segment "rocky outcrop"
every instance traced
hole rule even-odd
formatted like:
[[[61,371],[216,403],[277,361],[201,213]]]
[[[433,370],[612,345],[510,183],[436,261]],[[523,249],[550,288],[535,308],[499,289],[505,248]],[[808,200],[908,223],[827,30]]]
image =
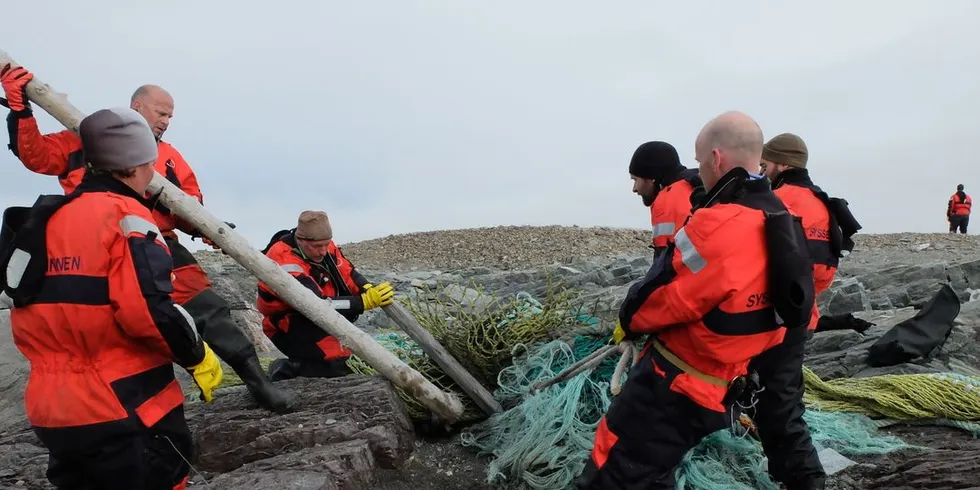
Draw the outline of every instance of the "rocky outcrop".
[[[257,407],[249,395],[239,388],[218,393],[213,404],[188,403],[185,412],[195,441],[192,481],[210,481],[213,488],[248,488],[258,490],[279,490],[285,488],[335,489],[367,488],[378,470],[401,468],[413,451],[414,433],[403,404],[388,381],[379,376],[352,376],[336,379],[296,379],[283,382],[284,387],[302,395],[294,413],[276,416]],[[21,421],[0,435],[0,488],[51,489],[44,476],[47,461],[46,453],[25,422]]]
[[[10,310],[0,310],[0,434],[6,425],[22,419],[25,415],[23,400],[23,392],[29,370],[29,366],[26,360],[17,348],[13,342],[9,319]]]
[[[899,323],[914,316],[916,310],[911,307],[893,310],[859,312],[854,316],[876,324],[862,333],[851,330],[840,330],[816,333],[807,344],[806,365],[823,379],[865,377],[886,374],[902,374],[948,372],[980,376],[980,323],[970,312],[976,309],[971,303],[971,309],[965,312],[961,310],[956,326],[941,347],[927,359],[917,359],[898,365],[883,367],[873,367],[867,364],[868,349],[886,332]]]

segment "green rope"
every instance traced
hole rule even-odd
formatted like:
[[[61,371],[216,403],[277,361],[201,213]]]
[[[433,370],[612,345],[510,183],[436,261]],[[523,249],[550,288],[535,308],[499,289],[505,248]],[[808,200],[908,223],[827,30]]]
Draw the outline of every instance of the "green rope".
[[[980,377],[965,376],[953,373],[888,375],[860,378],[842,378],[825,381],[804,366],[804,377],[806,388],[804,399],[808,406],[824,410],[860,413],[872,417],[902,420],[927,419],[947,419],[971,422],[980,421]]]

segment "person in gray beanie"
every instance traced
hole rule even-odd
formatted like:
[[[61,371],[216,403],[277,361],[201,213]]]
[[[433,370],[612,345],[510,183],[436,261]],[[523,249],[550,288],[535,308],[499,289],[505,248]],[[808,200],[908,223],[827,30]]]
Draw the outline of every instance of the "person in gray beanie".
[[[232,368],[261,407],[280,414],[291,411],[296,401],[295,395],[283,387],[273,384],[262,368],[254,345],[246,333],[233,319],[228,301],[216,293],[208,276],[191,252],[179,241],[178,230],[194,238],[202,235],[199,230],[154,198],[148,201],[154,222],[167,245],[174,263],[171,297],[195,318],[198,331],[214,349],[218,356]],[[56,176],[66,194],[73,192],[92,171],[106,171],[117,176],[128,174],[129,170],[98,169],[91,160],[108,165],[133,165],[149,147],[145,141],[121,151],[114,143],[127,125],[106,132],[87,151],[83,151],[81,138],[70,129],[44,135],[39,128],[24,90],[34,75],[23,67],[11,69],[0,66],[0,85],[8,101],[8,133],[10,137],[9,149],[29,171],[45,175]],[[177,149],[163,138],[174,112],[174,99],[168,91],[157,85],[148,84],[139,87],[131,95],[129,108],[145,120],[156,143],[157,157],[152,168],[185,193],[203,203],[203,195],[195,172]],[[89,121],[90,127],[117,112],[128,114],[124,111],[111,110]],[[142,179],[126,181],[137,185]],[[205,243],[214,247],[207,238],[203,237]]]
[[[193,316],[171,299],[173,261],[144,197],[158,156],[155,139],[145,120],[130,108],[99,110],[80,121],[79,133],[88,166],[80,183],[71,193],[40,196],[32,208],[7,208],[0,234],[0,267],[4,291],[12,298],[11,329],[15,345],[31,364],[25,398],[28,422],[49,453],[47,478],[56,488],[173,489],[186,487],[195,445],[183,411],[184,395],[173,370],[176,363],[190,374],[206,403],[213,400],[213,390],[221,383],[223,372],[217,356],[197,332]]]
[[[82,120],[79,126],[79,133],[83,149],[83,157],[88,163],[95,175],[106,174],[112,175],[131,187],[142,196],[146,191],[154,173],[153,165],[158,157],[157,143],[146,121],[139,113],[129,108],[113,108],[96,111]]]

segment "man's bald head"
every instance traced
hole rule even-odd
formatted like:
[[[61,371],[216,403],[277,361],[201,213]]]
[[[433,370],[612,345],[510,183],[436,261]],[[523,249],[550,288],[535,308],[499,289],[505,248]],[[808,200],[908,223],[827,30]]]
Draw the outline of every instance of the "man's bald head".
[[[148,84],[139,87],[131,96],[131,108],[140,113],[147,121],[156,139],[160,140],[168,128],[174,109],[174,102],[172,97],[166,90],[156,85]]]
[[[763,135],[760,127],[749,115],[736,111],[728,111],[714,118],[703,127],[695,142],[695,157],[699,164],[699,170],[706,190],[710,191],[722,176],[738,166],[752,173],[758,173],[763,146]]]

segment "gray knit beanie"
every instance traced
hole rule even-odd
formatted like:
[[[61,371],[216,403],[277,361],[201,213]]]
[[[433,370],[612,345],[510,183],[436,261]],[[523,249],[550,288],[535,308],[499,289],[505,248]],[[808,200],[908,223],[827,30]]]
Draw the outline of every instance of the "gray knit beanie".
[[[122,107],[99,110],[87,116],[80,122],[79,133],[82,143],[84,158],[94,168],[110,170],[126,170],[156,161],[158,156],[157,143],[152,132],[143,116],[131,108]]]

